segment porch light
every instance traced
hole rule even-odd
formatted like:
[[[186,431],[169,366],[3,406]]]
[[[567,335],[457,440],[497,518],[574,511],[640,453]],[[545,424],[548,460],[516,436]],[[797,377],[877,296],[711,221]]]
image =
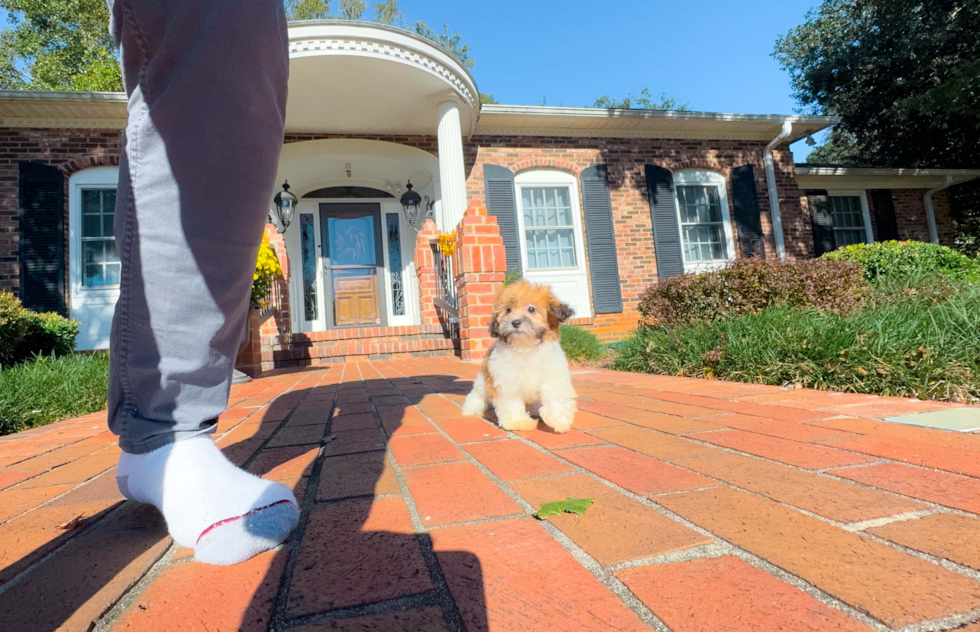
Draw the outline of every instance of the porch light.
[[[278,224],[278,229],[280,234],[284,234],[291,222],[293,213],[297,202],[296,196],[289,191],[288,180],[282,186],[282,191],[277,193],[274,199]]]
[[[813,138],[811,129],[810,131],[809,129],[807,132],[806,142],[805,140],[806,145],[811,146],[811,147],[816,145],[817,143],[815,139]]]
[[[423,197],[413,190],[413,186],[409,180],[406,186],[407,190],[401,197],[401,202],[406,218],[416,231],[420,231],[421,225],[424,221],[430,217],[435,202],[430,200],[428,196],[424,197],[425,214],[422,215]]]

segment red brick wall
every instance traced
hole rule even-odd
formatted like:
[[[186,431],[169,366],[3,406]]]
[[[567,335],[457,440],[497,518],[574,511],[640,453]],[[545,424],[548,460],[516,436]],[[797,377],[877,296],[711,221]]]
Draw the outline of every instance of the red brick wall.
[[[640,294],[658,280],[650,211],[646,193],[645,164],[654,164],[675,171],[691,168],[705,168],[720,172],[728,179],[731,169],[747,164],[754,165],[767,257],[775,257],[764,168],[762,160],[765,143],[742,141],[706,141],[630,139],[517,137],[477,136],[464,146],[469,173],[467,185],[470,205],[484,206],[483,164],[492,164],[509,168],[515,173],[536,168],[560,169],[578,176],[585,169],[596,164],[608,164],[624,310],[621,314],[595,315],[585,326],[607,341],[616,340],[635,327],[638,318],[637,305]],[[791,153],[781,150],[777,155],[777,170],[781,187],[781,205],[787,237],[787,251],[792,256],[806,256],[812,251],[809,224],[800,207],[800,192],[793,177],[794,169]],[[728,183],[729,205],[734,200]]]
[[[122,147],[122,132],[117,130],[35,129],[29,128],[0,128],[0,289],[18,293],[20,288],[19,237],[19,161],[37,161],[61,168],[65,174],[65,240],[68,245],[68,177],[80,168],[102,164],[117,164]],[[66,273],[66,304],[69,302]],[[66,245],[66,271],[69,253]]]

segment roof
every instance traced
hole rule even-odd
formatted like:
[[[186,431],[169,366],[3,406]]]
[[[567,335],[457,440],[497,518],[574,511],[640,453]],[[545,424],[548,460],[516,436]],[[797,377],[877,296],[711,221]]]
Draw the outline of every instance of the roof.
[[[495,135],[740,140],[769,141],[778,136],[785,121],[794,122],[791,143],[837,123],[835,117],[763,115],[695,112],[496,105],[483,105],[475,131],[476,135]],[[31,91],[0,91],[0,127],[75,128],[121,129],[125,127],[127,115],[125,94],[118,93]]]
[[[805,189],[871,189],[876,188],[905,189],[931,189],[947,183],[956,184],[980,178],[980,169],[918,169],[896,168],[876,168],[833,166],[819,166],[799,164],[796,167],[796,179],[799,186]]]

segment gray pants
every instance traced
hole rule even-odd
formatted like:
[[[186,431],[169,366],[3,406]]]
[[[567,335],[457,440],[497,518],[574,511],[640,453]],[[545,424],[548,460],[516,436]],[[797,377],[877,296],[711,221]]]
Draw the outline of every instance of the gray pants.
[[[213,431],[227,403],[235,358],[242,336],[257,251],[271,198],[283,138],[288,69],[287,32],[282,0],[109,0],[112,33],[121,46],[124,83],[130,101],[126,140],[121,162],[115,221],[117,247],[122,263],[121,291],[112,325],[108,423],[126,452],[142,454],[181,439]]]

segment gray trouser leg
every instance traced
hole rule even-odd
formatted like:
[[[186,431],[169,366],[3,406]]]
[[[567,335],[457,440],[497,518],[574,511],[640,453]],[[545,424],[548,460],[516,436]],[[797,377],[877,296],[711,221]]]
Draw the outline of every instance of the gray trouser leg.
[[[214,431],[216,418],[226,407],[234,362],[243,331],[257,249],[271,198],[283,136],[288,68],[287,33],[282,0],[110,0],[113,34],[121,45],[124,81],[129,100],[129,115],[117,197],[115,232],[122,265],[121,293],[112,325],[108,423],[126,452],[141,454],[183,438]]]

